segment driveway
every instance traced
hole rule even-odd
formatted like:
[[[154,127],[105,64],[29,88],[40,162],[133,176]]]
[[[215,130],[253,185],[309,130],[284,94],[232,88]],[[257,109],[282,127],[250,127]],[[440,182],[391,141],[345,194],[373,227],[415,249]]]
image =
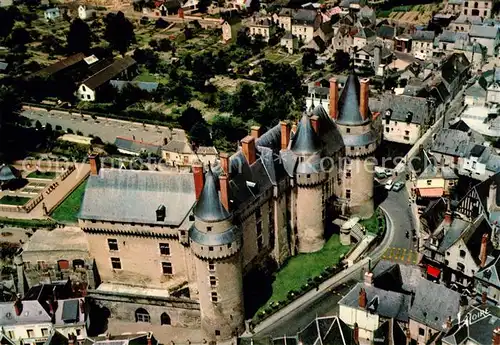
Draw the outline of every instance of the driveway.
[[[110,119],[99,117],[95,120],[88,115],[84,116],[77,114],[73,115],[68,113],[57,111],[50,111],[52,112],[33,110],[25,110],[20,114],[33,122],[40,121],[43,125],[50,123],[52,127],[61,126],[63,130],[71,129],[75,132],[80,131],[86,136],[92,135],[100,137],[103,141],[113,143],[117,136],[121,136],[126,137],[140,141],[162,145],[164,144],[163,140],[170,137],[170,130],[166,127],[150,125],[144,125],[141,123]]]

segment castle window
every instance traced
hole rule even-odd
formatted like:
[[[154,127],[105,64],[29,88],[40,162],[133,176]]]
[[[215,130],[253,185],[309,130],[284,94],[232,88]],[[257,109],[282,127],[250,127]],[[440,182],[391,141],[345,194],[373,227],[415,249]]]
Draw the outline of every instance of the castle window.
[[[209,278],[210,286],[212,287],[216,287],[217,285],[217,278],[214,276],[210,276]]]
[[[162,271],[164,275],[172,275],[173,273],[173,268],[172,263],[168,262],[162,262]]]
[[[350,133],[350,128],[346,128],[346,133]]]
[[[108,244],[108,247],[110,251],[118,251],[118,241],[115,239],[109,239],[107,240]]]
[[[350,189],[346,189],[345,193],[346,197],[346,199],[350,199],[351,195],[351,191]]]
[[[214,251],[214,247],[210,246],[209,247],[209,251]]]
[[[121,262],[120,258],[112,257],[111,260],[112,268],[115,269],[122,269]]]
[[[181,230],[180,232],[181,236],[185,236],[186,235],[186,231],[185,230]]]
[[[16,338],[15,337],[15,333],[12,331],[8,331],[8,333],[7,333],[9,338],[12,339]]]
[[[211,226],[207,226],[207,232],[211,232],[212,231],[212,227]]]
[[[408,140],[407,141],[410,139],[409,136],[404,136],[404,140]]]
[[[27,331],[26,329],[27,335],[28,338],[33,338],[34,336],[34,330],[30,329],[28,329]]]
[[[346,178],[351,178],[351,170],[346,170]]]
[[[409,135],[409,131],[405,131],[405,135]]]
[[[461,258],[465,258],[466,254],[467,253],[463,250],[460,250],[460,254],[459,252]]]
[[[217,292],[211,292],[211,300],[212,302],[217,303],[218,301],[218,297]]]
[[[48,336],[48,329],[46,328],[42,328],[41,330],[42,336]]]
[[[215,263],[213,262],[209,262],[208,265],[208,269],[210,272],[214,272],[216,270]]]
[[[215,334],[216,336],[220,336],[220,330],[215,330]]]
[[[135,316],[136,322],[141,322],[150,323],[151,320],[150,317],[149,313],[143,308],[138,308],[135,313]]]
[[[457,263],[457,268],[460,272],[464,272],[465,270],[465,265],[464,265],[461,263]]]
[[[170,255],[170,248],[169,243],[160,243],[159,246],[160,250],[160,254],[162,255],[166,255],[166,256]]]
[[[165,311],[164,313],[162,313],[160,317],[161,325],[169,325],[171,324],[171,320],[169,316]]]

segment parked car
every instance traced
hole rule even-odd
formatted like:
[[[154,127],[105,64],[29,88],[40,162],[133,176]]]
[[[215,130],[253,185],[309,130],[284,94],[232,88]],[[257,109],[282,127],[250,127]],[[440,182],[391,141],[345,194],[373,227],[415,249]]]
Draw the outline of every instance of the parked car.
[[[384,170],[384,173],[387,174],[385,175],[389,177],[393,175],[392,170],[387,168],[387,169]]]
[[[392,179],[388,179],[390,180],[386,181],[385,185],[385,189],[387,190],[391,190],[394,184],[393,180]]]
[[[384,179],[388,176],[384,173],[386,172],[375,172],[375,177],[378,179]]]
[[[403,190],[404,184],[404,183],[400,181],[401,182],[397,182],[393,185],[392,190],[396,192],[399,192],[402,188]]]

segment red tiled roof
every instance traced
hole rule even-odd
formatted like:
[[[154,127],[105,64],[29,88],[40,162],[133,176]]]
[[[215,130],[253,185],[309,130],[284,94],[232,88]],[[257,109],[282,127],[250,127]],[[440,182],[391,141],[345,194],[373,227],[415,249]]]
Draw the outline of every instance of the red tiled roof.
[[[433,198],[435,197],[439,197],[443,196],[444,190],[444,189],[440,187],[438,188],[420,188],[419,187],[418,192],[421,197],[429,197]]]

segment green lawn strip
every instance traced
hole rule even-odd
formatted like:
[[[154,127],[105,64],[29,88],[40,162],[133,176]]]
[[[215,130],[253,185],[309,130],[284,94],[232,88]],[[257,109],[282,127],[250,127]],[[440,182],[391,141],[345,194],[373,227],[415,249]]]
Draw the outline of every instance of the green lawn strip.
[[[350,247],[341,245],[338,234],[333,234],[321,251],[313,253],[305,254],[300,254],[294,257],[290,258],[286,265],[282,269],[276,273],[276,277],[272,285],[272,295],[268,301],[261,307],[257,313],[269,306],[271,302],[285,301],[289,292],[293,290],[297,291],[308,282],[308,279],[318,276],[324,271],[326,267],[337,265],[341,256],[349,251]]]
[[[381,210],[377,209],[374,213],[371,218],[363,220],[360,221],[360,224],[364,226],[367,232],[370,233],[377,235],[380,231],[380,230],[385,228],[385,218]]]
[[[4,217],[0,217],[0,226],[8,226],[26,228],[55,228],[55,222],[51,220],[41,219],[17,219]]]
[[[77,216],[82,202],[85,190],[86,185],[86,181],[81,184],[52,212],[51,217],[55,220],[61,222],[67,222],[76,223],[78,220]]]
[[[0,205],[4,205],[21,206],[26,204],[31,198],[26,197],[12,196],[7,195],[0,198]]]
[[[28,178],[32,178],[49,179],[54,179],[57,175],[57,173],[52,171],[43,172],[35,171],[33,172],[32,172],[26,177]]]

